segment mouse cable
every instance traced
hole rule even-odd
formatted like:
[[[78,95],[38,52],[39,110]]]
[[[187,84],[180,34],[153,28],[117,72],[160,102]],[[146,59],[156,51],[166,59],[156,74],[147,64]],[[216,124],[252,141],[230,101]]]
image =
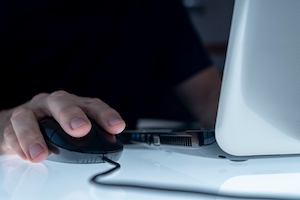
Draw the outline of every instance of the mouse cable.
[[[119,187],[137,189],[155,190],[160,191],[183,193],[196,194],[207,195],[219,197],[233,198],[244,199],[283,199],[288,198],[286,199],[291,199],[291,197],[287,198],[288,197],[279,197],[278,195],[270,197],[272,196],[266,195],[244,194],[235,194],[232,192],[220,192],[216,193],[215,191],[210,191],[207,189],[195,189],[193,190],[177,188],[163,187],[158,187],[147,185],[124,183],[109,183],[99,182],[97,179],[113,172],[120,168],[121,166],[119,163],[115,162],[108,158],[104,157],[103,158],[104,161],[111,164],[116,166],[104,172],[94,175],[90,180],[91,183],[98,185],[115,187]]]

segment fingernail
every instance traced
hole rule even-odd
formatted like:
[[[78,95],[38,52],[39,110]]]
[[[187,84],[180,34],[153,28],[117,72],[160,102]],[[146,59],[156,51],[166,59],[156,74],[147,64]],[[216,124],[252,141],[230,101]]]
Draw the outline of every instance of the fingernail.
[[[83,125],[87,124],[87,123],[84,119],[80,117],[75,117],[77,118],[73,118],[71,121],[71,126],[74,130],[75,129]]]
[[[33,144],[29,146],[29,153],[32,159],[39,155],[39,154],[43,152],[43,150],[42,146],[36,143],[34,144]]]
[[[115,125],[123,122],[124,121],[119,118],[115,117],[111,117],[108,121],[108,122],[110,126],[114,126]]]

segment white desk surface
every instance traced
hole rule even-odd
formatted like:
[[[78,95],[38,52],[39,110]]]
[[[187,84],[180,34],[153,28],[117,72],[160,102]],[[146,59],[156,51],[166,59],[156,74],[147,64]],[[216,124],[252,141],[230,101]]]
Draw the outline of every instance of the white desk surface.
[[[217,194],[230,194],[234,195],[238,194],[242,195],[246,194],[271,197],[277,197],[280,199],[300,199],[300,156],[275,158],[266,158],[252,159],[237,162],[212,156],[195,156],[179,153],[166,151],[157,147],[149,147],[145,145],[137,144],[124,145],[124,149],[121,157],[119,161],[121,168],[114,173],[102,179],[103,182],[126,183],[143,185],[152,184],[158,187],[179,187],[183,189],[200,190]],[[209,199],[232,199],[227,197],[211,195],[185,193],[151,190],[133,189],[122,187],[108,187],[96,185],[89,182],[90,177],[100,172],[103,172],[112,167],[110,163],[90,164],[65,164],[46,160],[41,163],[35,164],[24,161],[15,156],[8,156],[2,155],[0,158],[0,200],[102,200],[106,199],[111,200],[140,200],[155,199],[164,200],[168,199],[172,200]],[[212,145],[212,150],[219,147]]]

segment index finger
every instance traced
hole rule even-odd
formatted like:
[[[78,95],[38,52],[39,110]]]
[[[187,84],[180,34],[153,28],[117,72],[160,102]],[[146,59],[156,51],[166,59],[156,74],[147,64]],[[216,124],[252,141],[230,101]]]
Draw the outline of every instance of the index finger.
[[[34,114],[31,110],[24,106],[15,109],[13,113],[12,112],[11,123],[13,128],[7,130],[6,136],[6,140],[8,141],[10,146],[16,151],[16,153],[25,159],[23,155],[25,154],[26,158],[32,162],[40,162],[48,156],[49,152],[46,144],[43,137],[40,133],[40,129],[38,123]],[[21,147],[22,151],[19,150]]]
[[[52,116],[60,125],[65,132],[74,137],[81,137],[85,135],[90,131],[91,127],[91,123],[87,116],[84,112],[77,104],[74,99],[76,96],[61,90],[60,91],[56,91],[50,94],[45,96],[43,100],[36,101],[34,100],[32,101],[38,103],[34,106],[39,110],[43,110],[47,116]],[[36,97],[37,99],[40,97]]]

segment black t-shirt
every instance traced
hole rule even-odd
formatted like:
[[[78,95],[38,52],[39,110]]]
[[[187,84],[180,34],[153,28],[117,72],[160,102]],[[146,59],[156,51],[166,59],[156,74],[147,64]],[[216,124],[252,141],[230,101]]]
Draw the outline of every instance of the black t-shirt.
[[[191,25],[186,11],[179,0],[47,0],[42,1],[34,0],[5,0],[0,2],[0,37],[1,93],[1,109],[12,108],[29,100],[35,95],[42,92],[51,92],[62,89],[80,96],[97,97],[101,99],[117,110],[125,119],[129,121],[138,117],[164,117],[170,115],[169,110],[176,110],[176,106],[166,110],[158,110],[165,108],[160,102],[168,101],[172,105],[165,95],[170,93],[172,87],[186,79],[193,74],[203,69],[211,64],[211,60],[204,50],[200,41]]]

